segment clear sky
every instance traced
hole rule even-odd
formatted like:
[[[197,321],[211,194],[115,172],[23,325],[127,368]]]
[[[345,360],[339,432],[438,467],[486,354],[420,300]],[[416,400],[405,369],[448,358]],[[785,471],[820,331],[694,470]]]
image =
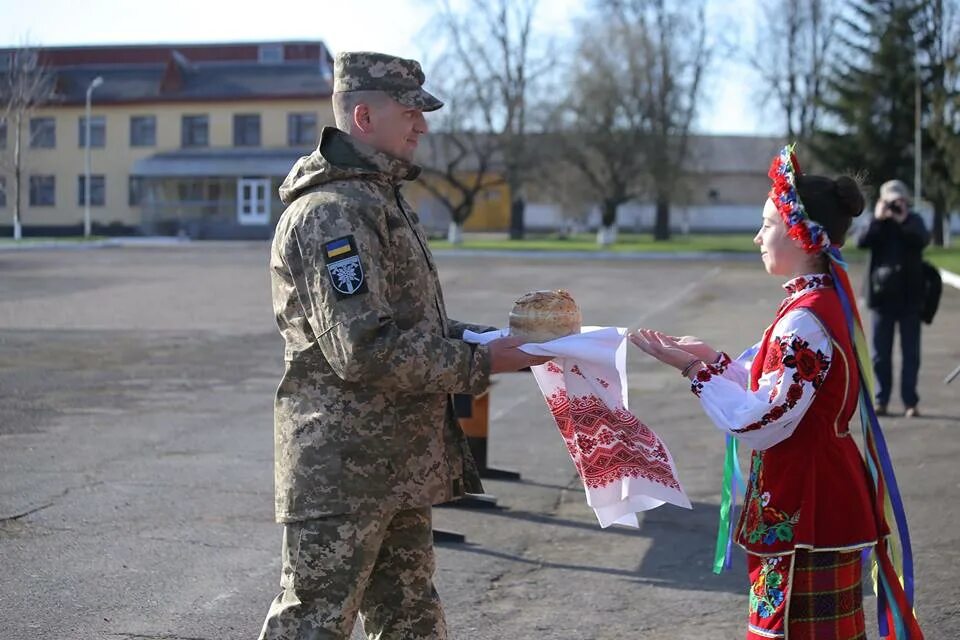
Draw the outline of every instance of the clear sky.
[[[432,0],[309,0],[305,2],[271,2],[264,0],[163,0],[157,3],[143,0],[0,0],[0,46],[17,46],[25,41],[44,46],[276,40],[323,40],[332,51],[372,49],[418,58],[430,46],[424,31],[435,11]],[[705,85],[706,95],[697,129],[715,133],[771,133],[772,123],[763,120],[752,106],[755,96],[749,72],[725,52],[715,58],[713,71]],[[756,0],[707,0],[710,24],[729,41],[744,36],[751,28]],[[569,18],[584,3],[573,0],[541,0],[537,27],[544,32],[562,36],[568,30]]]

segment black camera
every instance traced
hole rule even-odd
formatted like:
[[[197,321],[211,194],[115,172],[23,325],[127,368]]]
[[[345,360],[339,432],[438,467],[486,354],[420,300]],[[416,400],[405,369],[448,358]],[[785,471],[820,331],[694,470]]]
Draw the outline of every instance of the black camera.
[[[902,203],[898,202],[890,202],[892,203],[887,203],[886,208],[892,213],[896,215],[902,215],[904,212]]]

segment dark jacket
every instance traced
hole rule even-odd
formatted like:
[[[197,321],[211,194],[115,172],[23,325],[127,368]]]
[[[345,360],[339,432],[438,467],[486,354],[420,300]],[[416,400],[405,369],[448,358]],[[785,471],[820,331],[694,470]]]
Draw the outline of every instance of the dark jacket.
[[[865,285],[865,293],[870,308],[885,313],[919,312],[923,303],[924,279],[922,267],[922,251],[930,241],[930,234],[920,216],[912,211],[902,223],[889,219],[879,220],[874,218],[859,239],[858,246],[870,250],[869,268]]]
[[[924,277],[924,298],[920,316],[922,321],[928,324],[932,324],[933,319],[938,309],[940,300],[942,293],[942,277],[938,268],[927,262],[923,262],[922,268]]]

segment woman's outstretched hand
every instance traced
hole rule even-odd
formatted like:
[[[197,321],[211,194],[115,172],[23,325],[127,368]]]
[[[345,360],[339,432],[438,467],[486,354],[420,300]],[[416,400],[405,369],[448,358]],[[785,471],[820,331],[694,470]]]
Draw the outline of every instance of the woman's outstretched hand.
[[[643,351],[660,361],[682,371],[698,361],[703,361],[702,357],[683,348],[676,339],[657,331],[646,329],[639,329],[630,333],[629,338],[631,342]]]
[[[706,363],[712,363],[718,360],[720,353],[696,336],[682,336],[678,337],[672,336],[667,337],[677,346]]]

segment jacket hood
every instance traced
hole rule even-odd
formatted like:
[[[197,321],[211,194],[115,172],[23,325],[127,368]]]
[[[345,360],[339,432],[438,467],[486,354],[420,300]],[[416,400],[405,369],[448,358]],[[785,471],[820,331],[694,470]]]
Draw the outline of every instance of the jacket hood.
[[[413,164],[377,150],[354,137],[334,127],[326,127],[322,130],[318,147],[309,155],[301,157],[295,164],[279,188],[280,198],[284,205],[289,205],[306,191],[331,182],[354,179],[379,179],[396,185],[404,180],[413,180],[420,174],[420,168]]]

